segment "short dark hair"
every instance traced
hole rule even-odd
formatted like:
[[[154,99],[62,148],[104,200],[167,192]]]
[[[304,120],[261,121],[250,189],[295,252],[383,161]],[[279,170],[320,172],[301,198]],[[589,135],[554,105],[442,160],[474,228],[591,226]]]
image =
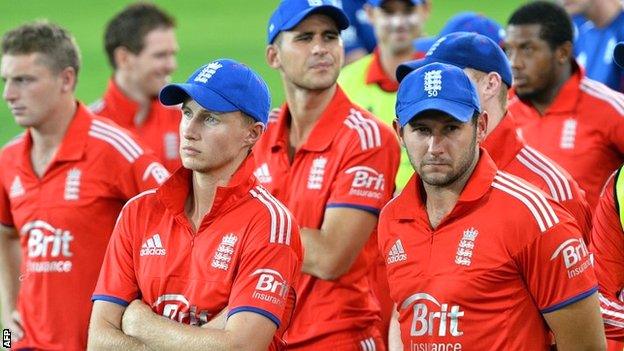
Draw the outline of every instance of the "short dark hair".
[[[171,28],[175,27],[175,19],[164,11],[153,4],[145,2],[138,2],[128,6],[109,21],[106,28],[104,38],[104,43],[109,62],[113,68],[117,68],[114,58],[114,51],[119,47],[124,47],[134,54],[140,53],[144,47],[144,40],[146,35],[153,30],[160,28]]]
[[[68,67],[73,67],[77,77],[80,67],[80,52],[75,40],[71,33],[58,25],[47,21],[35,21],[35,22],[24,24],[4,34],[1,45],[2,55],[26,55],[34,53],[39,53],[43,55],[44,63],[52,70],[58,73]]]
[[[573,38],[573,25],[571,19],[563,7],[553,2],[543,1],[535,1],[522,6],[512,13],[508,21],[508,25],[527,25],[536,24],[541,26],[540,38],[548,43],[552,50],[567,42],[572,42]]]

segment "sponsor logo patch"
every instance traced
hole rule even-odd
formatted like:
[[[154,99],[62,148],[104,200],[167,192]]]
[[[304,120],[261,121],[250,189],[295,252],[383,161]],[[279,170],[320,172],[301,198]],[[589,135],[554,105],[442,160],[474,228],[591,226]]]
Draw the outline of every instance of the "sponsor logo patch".
[[[447,336],[458,337],[464,335],[460,328],[460,319],[465,316],[459,305],[451,305],[439,302],[434,296],[426,293],[415,293],[406,299],[401,305],[401,309],[406,309],[411,307],[413,311],[413,316],[410,331],[411,337],[434,336],[443,337]]]
[[[211,316],[211,314],[206,310],[199,310],[197,306],[191,304],[185,296],[180,294],[164,294],[155,299],[157,300],[151,305],[154,312],[177,322],[192,325],[202,325],[208,322]]]
[[[569,279],[581,274],[592,265],[591,255],[586,245],[582,239],[572,238],[574,239],[569,239],[560,244],[551,256],[551,261],[556,260],[559,256],[567,270],[567,274]]]
[[[37,220],[26,223],[20,230],[20,234],[28,237],[27,247],[28,257],[26,264],[26,271],[34,273],[59,272],[65,273],[71,271],[73,263],[68,258],[72,257],[71,244],[74,238],[70,231],[57,228],[42,220]]]
[[[349,194],[359,196],[377,199],[379,199],[383,196],[383,192],[385,187],[385,179],[383,174],[370,167],[364,166],[357,166],[349,168],[344,172],[347,174],[352,174],[354,176]]]
[[[156,234],[146,240],[142,245],[140,252],[140,256],[162,256],[166,255],[166,250],[163,246],[160,236],[157,232]]]
[[[258,269],[251,274],[251,276],[258,276],[258,278],[254,292],[252,293],[252,297],[261,300],[269,302],[278,305],[284,305],[289,289],[289,285],[281,274],[277,271],[272,269],[262,268],[263,269]]]
[[[388,253],[387,262],[389,265],[395,263],[408,260],[407,259],[407,255],[400,239],[398,239],[393,245]]]

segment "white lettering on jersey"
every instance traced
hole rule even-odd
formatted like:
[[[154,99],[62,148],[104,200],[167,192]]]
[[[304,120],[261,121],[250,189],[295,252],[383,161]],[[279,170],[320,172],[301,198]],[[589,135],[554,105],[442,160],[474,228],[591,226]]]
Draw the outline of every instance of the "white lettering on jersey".
[[[157,184],[161,185],[169,178],[170,174],[167,169],[158,162],[151,162],[146,169],[141,180],[146,181],[151,175],[157,183]]]
[[[585,243],[582,239],[573,238],[565,241],[557,247],[551,257],[551,261],[555,260],[559,255],[568,272],[568,278],[572,278],[579,275],[592,265],[591,255]]]
[[[200,326],[208,322],[211,315],[207,310],[198,310],[197,306],[191,304],[185,296],[180,294],[163,294],[157,298],[151,307],[157,313],[165,317],[178,322],[191,325],[196,325]]]
[[[464,334],[459,328],[460,318],[464,316],[464,311],[461,311],[459,304],[450,306],[446,303],[441,303],[433,296],[426,293],[415,293],[406,299],[401,305],[401,309],[409,308],[412,303],[413,314],[412,323],[410,331],[410,335],[414,337],[425,336],[438,336],[443,337],[449,335],[454,337],[458,337]]]
[[[251,274],[251,276],[258,276],[258,278],[254,292],[253,292],[251,297],[278,305],[283,305],[289,290],[289,285],[281,274],[274,269],[262,268],[263,269],[258,269]]]
[[[73,256],[71,249],[71,244],[74,239],[70,231],[56,228],[45,221],[39,220],[35,220],[25,224],[21,229],[19,233],[28,237],[27,248],[28,256],[28,260],[26,265],[27,271],[36,273],[53,272],[69,272],[72,268],[72,262],[66,259]],[[54,260],[46,260],[51,257]]]
[[[141,248],[140,252],[140,256],[162,256],[166,255],[166,250],[163,245],[159,234],[157,233],[152,236],[144,241]]]
[[[398,239],[393,245],[389,251],[388,254],[387,261],[388,265],[407,260],[407,255],[400,239]]]
[[[385,187],[385,179],[383,174],[370,167],[364,166],[356,166],[350,168],[345,171],[346,174],[354,174],[354,176],[349,194],[353,195],[379,199],[383,196],[383,191]]]

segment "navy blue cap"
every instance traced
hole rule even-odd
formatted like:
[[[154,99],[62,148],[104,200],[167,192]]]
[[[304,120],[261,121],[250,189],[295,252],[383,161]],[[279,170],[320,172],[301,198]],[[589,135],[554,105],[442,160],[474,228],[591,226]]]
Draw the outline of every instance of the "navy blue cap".
[[[167,84],[160,92],[159,97],[161,103],[167,106],[182,104],[189,96],[206,110],[224,113],[238,111],[244,112],[255,120],[262,123],[266,126],[270,109],[271,99],[267,85],[261,77],[245,65],[230,59],[219,59],[202,66],[198,69],[187,79],[186,83]]]
[[[339,6],[336,6],[332,0],[282,0],[277,8],[273,13],[269,21],[267,35],[267,43],[271,45],[280,32],[290,30],[295,27],[308,16],[315,13],[325,14],[333,19],[336,23],[339,29],[343,30],[349,27],[349,21],[347,16]]]
[[[440,38],[449,34],[457,32],[474,32],[486,36],[491,39],[500,46],[503,45],[505,37],[505,30],[496,21],[481,14],[473,12],[461,12],[450,19],[441,30],[438,36],[419,38],[414,41],[414,47],[419,51],[424,52],[428,51],[435,41]]]
[[[410,120],[422,112],[428,110],[437,110],[448,114],[463,123],[470,121],[475,112],[480,112],[480,104],[476,88],[462,69],[452,65],[441,63],[431,63],[415,70],[408,74],[400,84],[397,94],[397,100],[395,108],[399,123],[401,127],[405,126]]]
[[[373,6],[377,7],[381,6],[384,0],[367,0],[368,3]],[[415,5],[420,5],[424,3],[426,1],[422,0],[409,0]]]
[[[624,68],[624,42],[620,42],[615,46],[613,54],[613,58],[615,62],[619,67]]]
[[[454,65],[461,68],[472,68],[486,73],[495,72],[501,76],[502,80],[508,87],[512,86],[513,77],[510,64],[506,55],[500,47],[493,41],[485,36],[476,33],[458,32],[439,38],[427,53],[424,58],[404,63],[399,66],[396,71],[397,80],[401,81],[408,73],[417,68],[433,62],[440,62]]]

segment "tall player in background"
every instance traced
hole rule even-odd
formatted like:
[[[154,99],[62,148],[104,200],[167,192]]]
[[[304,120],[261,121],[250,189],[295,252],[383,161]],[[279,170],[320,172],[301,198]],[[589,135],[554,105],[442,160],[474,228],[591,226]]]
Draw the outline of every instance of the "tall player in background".
[[[584,71],[572,56],[572,23],[565,10],[558,5],[548,1],[537,1],[526,4],[515,11],[509,19],[506,36],[505,49],[510,60],[514,79],[514,95],[508,108],[518,121],[522,135],[528,144],[554,160],[568,171],[585,191],[590,208],[595,208],[602,187],[607,178],[624,160],[624,96],[602,84],[586,77]]]
[[[171,75],[177,67],[176,58],[178,47],[174,30],[175,24],[174,18],[152,3],[139,2],[128,6],[110,20],[105,31],[104,44],[109,63],[113,69],[113,74],[102,99],[91,105],[91,109],[95,114],[107,117],[138,135],[157,155],[171,172],[180,165],[178,150],[178,127],[180,119],[180,110],[161,105],[157,97],[161,88],[170,81]]]
[[[373,237],[379,211],[392,196],[399,159],[399,145],[390,128],[350,101],[336,82],[344,57],[340,31],[349,26],[345,14],[330,1],[284,0],[273,13],[268,24],[266,57],[270,66],[279,71],[285,89],[286,101],[277,117],[270,122],[267,132],[259,142],[254,153],[257,164],[256,175],[272,194],[285,203],[299,223],[304,251],[303,274],[297,286],[297,304],[291,325],[285,336],[291,350],[381,350],[385,348],[378,329],[379,309],[371,293],[367,275],[371,262],[372,246],[365,248],[366,243]]]
[[[168,173],[153,154],[127,132],[109,121],[93,116],[82,103],[77,102],[74,94],[80,65],[79,51],[72,36],[61,27],[44,21],[18,27],[6,33],[2,40],[2,55],[0,75],[5,83],[3,94],[16,122],[27,131],[7,144],[0,153],[3,170],[0,177],[0,294],[2,309],[2,325],[10,329],[17,340],[13,345],[16,349],[82,350],[86,348],[88,323],[91,306],[89,298],[94,288],[108,241],[119,212],[126,201],[140,192],[158,185],[168,177]]]

